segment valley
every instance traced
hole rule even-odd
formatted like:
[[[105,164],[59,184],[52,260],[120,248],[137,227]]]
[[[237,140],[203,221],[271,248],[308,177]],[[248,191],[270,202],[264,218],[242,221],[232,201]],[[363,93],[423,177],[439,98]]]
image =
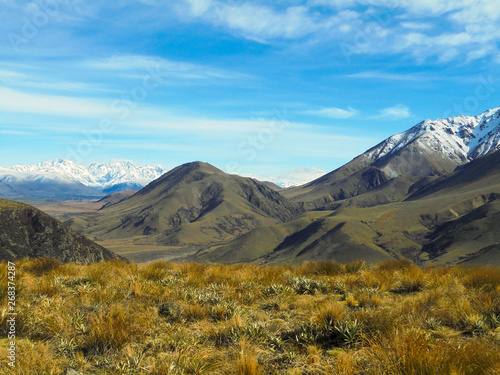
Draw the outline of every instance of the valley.
[[[436,266],[460,264],[481,264],[500,265],[500,136],[500,109],[496,108],[475,117],[462,116],[443,120],[426,120],[403,133],[392,136],[341,167],[304,185],[282,189],[271,183],[228,174],[210,164],[198,161],[184,164],[169,171],[140,189],[118,191],[99,199],[80,199],[34,203],[37,207],[109,250],[139,263],[157,260],[227,263],[247,262],[270,265],[331,260],[347,263],[362,259],[371,264],[404,257],[422,266]]]

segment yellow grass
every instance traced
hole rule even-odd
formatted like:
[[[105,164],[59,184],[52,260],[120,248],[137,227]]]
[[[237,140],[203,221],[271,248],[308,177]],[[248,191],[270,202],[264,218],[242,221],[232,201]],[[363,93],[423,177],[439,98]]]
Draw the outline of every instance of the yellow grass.
[[[7,366],[6,354],[0,357],[0,374],[64,374],[73,372],[88,374],[456,374],[500,374],[500,270],[491,267],[422,269],[406,261],[394,261],[368,268],[360,261],[346,266],[330,262],[307,263],[299,266],[262,267],[246,264],[224,266],[189,263],[176,264],[162,261],[144,265],[115,261],[90,265],[62,264],[50,259],[36,259],[16,263],[16,298],[17,368]],[[1,284],[0,332],[3,338],[7,333],[7,288]],[[5,263],[0,263],[0,276],[5,284],[7,268]],[[6,353],[7,342],[1,339],[0,348]]]

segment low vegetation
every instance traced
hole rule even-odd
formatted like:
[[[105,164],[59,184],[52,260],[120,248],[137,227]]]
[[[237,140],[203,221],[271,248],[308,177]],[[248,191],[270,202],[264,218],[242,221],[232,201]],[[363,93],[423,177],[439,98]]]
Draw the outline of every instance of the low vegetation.
[[[0,373],[10,374],[344,374],[500,374],[500,269],[487,267],[422,269],[405,260],[393,261],[368,268],[361,262],[345,265],[332,262],[306,263],[299,266],[260,267],[248,264],[220,265],[157,262],[141,266],[117,260],[89,265],[61,264],[54,260],[44,258],[17,262],[17,367],[13,370],[7,365],[6,352],[7,340],[1,340]],[[2,304],[0,314],[2,337],[7,334],[7,265],[0,265]]]

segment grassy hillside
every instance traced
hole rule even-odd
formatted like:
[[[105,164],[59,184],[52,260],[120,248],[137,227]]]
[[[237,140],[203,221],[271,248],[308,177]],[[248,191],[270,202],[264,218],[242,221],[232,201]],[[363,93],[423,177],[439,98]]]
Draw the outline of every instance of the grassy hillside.
[[[294,221],[265,228],[260,228],[228,244],[198,254],[198,259],[226,263],[245,261],[252,261],[258,263],[299,263],[305,260],[322,260],[331,259],[341,262],[347,262],[362,258],[371,263],[386,260],[393,257],[407,257],[423,265],[435,265],[456,264],[462,262],[481,262],[485,264],[500,265],[500,205],[497,199],[500,194],[500,185],[497,193],[493,194],[489,187],[472,193],[468,191],[447,196],[434,196],[416,201],[395,203],[368,208],[345,207],[332,211],[311,212]]]
[[[496,268],[449,268],[421,269],[406,261],[394,261],[367,268],[359,261],[344,265],[333,262],[307,263],[300,266],[261,267],[245,264],[227,266],[157,262],[143,266],[115,261],[84,266],[60,263],[49,259],[37,259],[17,263],[17,329],[18,367],[13,371],[7,366],[5,356],[0,357],[0,372],[6,374],[266,374],[405,374],[500,374],[500,270]],[[1,283],[0,292],[2,297],[1,334],[6,335],[6,283]],[[0,270],[1,279],[6,280],[7,265],[2,262]],[[6,350],[7,339],[0,341],[1,350]]]
[[[117,255],[97,244],[48,215],[31,206],[11,201],[0,199],[0,260],[11,260],[46,256],[56,258],[63,262],[75,262],[86,263],[117,258]]]
[[[446,265],[462,263],[500,265],[500,151],[472,162],[446,177],[426,179],[420,186],[415,186],[408,198],[401,202],[387,203],[387,192],[392,191],[396,196],[401,189],[396,187],[402,180],[397,179],[357,197],[335,202],[335,210],[309,212],[294,221],[259,229],[225,245],[199,253],[197,259],[225,263],[249,261],[261,264],[297,263],[307,260],[323,260],[332,259],[339,262],[348,262],[362,258],[371,264],[392,258],[408,258],[421,265]],[[401,194],[398,199],[405,198]]]
[[[176,168],[156,180],[134,195],[122,201],[104,208],[92,215],[73,219],[67,224],[97,240],[112,240],[130,238],[147,239],[148,243],[163,246],[186,247],[224,243],[260,226],[271,225],[289,220],[302,212],[300,208],[289,202],[278,193],[267,186],[255,180],[227,174],[207,163],[193,162]]]

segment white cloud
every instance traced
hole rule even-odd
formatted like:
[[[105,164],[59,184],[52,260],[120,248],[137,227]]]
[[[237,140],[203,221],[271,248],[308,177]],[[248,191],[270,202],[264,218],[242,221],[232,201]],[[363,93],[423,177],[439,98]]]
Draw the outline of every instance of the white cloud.
[[[118,73],[137,74],[150,74],[164,78],[192,79],[196,80],[205,79],[235,79],[252,78],[248,75],[191,63],[169,60],[154,56],[130,55],[124,55],[122,56],[114,56],[106,58],[93,60],[88,60],[82,63],[82,67],[97,70],[104,70],[113,71]]]
[[[394,106],[386,108],[379,110],[379,114],[375,116],[374,117],[374,118],[381,119],[386,119],[391,120],[402,119],[407,118],[412,116],[412,115],[408,106],[401,104],[399,104]]]
[[[206,12],[212,6],[213,2],[212,0],[185,0],[185,1],[190,7],[191,12],[196,16],[200,16]]]
[[[350,118],[357,114],[358,111],[350,107],[348,109],[344,109],[333,107],[325,108],[315,110],[310,110],[299,112],[302,114],[335,119],[345,119]]]
[[[23,79],[27,78],[27,75],[15,71],[7,70],[0,69],[0,80],[6,82],[4,81],[14,80]]]
[[[404,28],[414,30],[429,30],[433,28],[434,27],[432,24],[423,22],[402,22],[401,25]]]
[[[244,4],[240,6],[221,6],[219,13],[213,16],[219,17],[219,21],[225,24],[231,29],[237,31],[253,39],[265,39],[278,37],[288,39],[300,38],[316,30],[318,26],[309,14],[307,8],[303,7],[290,7],[280,14],[270,8],[251,4]]]
[[[27,93],[8,88],[0,88],[0,111],[8,112],[38,114],[75,117],[104,117],[102,116],[113,114],[113,110],[111,102],[107,105],[101,100],[69,97],[52,95]],[[118,114],[114,112],[115,117]]]
[[[262,5],[248,1],[240,2],[226,2],[218,0],[183,0],[179,3],[186,5],[177,7],[178,11],[184,19],[192,18],[201,20],[226,29],[245,38],[267,44],[271,40],[280,39],[294,40],[317,34],[328,35],[338,33],[346,34],[351,31],[351,27],[345,27],[357,18],[357,13],[348,10],[342,11],[334,15],[325,16],[315,11],[309,5],[293,5],[283,8],[273,7],[273,3]]]
[[[13,135],[32,135],[32,133],[24,131],[10,130],[4,130],[0,129],[0,134]]]
[[[349,54],[369,54],[402,53],[412,54],[419,62],[436,56],[442,63],[460,58],[471,61],[488,56],[494,56],[498,53],[500,10],[497,0],[423,0],[419,1],[409,0],[314,0],[308,3],[312,6],[326,6],[338,12],[344,9],[357,10],[363,22],[355,25],[351,38],[343,39]]]
[[[366,71],[347,75],[346,77],[350,78],[367,79],[395,80],[408,81],[428,81],[432,80],[441,79],[441,78],[426,76],[419,74],[405,74],[391,73],[380,71]]]
[[[60,91],[85,92],[110,92],[113,90],[102,88],[100,84],[95,84],[71,81],[58,81],[52,78],[49,74],[31,73],[28,74],[24,72],[0,69],[0,83],[7,87],[18,87],[53,90]],[[25,71],[37,71],[31,66],[24,66]]]
[[[433,16],[443,14],[451,11],[455,11],[476,6],[480,7],[494,4],[497,0],[441,0],[437,1],[433,0],[422,0],[418,1],[412,0],[312,0],[310,4],[317,5],[330,6],[336,8],[346,8],[358,5],[363,5],[400,10],[405,10],[410,13],[417,15],[422,15]]]

